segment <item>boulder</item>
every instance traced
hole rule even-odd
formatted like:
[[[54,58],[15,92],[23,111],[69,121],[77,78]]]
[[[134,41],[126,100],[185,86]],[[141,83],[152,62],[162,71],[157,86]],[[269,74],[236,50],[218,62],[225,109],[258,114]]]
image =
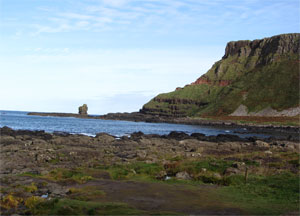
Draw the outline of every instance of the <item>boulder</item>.
[[[239,174],[241,174],[241,171],[238,169],[233,167],[229,167],[224,171],[224,175],[227,176],[229,176]]]
[[[260,140],[256,140],[255,142],[255,146],[256,145],[259,147],[269,148],[270,146],[268,143]]]
[[[191,180],[192,179],[190,175],[185,171],[181,172],[178,172],[176,175],[176,179],[183,180]]]
[[[165,179],[167,175],[166,171],[163,170],[161,171],[156,175],[156,179],[160,180],[164,180]]]
[[[105,133],[97,133],[95,138],[97,138],[95,139],[101,143],[113,143],[111,142],[115,141],[115,137],[109,134]]]

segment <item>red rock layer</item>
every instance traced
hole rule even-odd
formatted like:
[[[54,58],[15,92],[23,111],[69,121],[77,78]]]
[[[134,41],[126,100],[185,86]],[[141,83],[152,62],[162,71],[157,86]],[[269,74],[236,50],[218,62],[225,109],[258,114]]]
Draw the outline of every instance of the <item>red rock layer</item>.
[[[201,77],[199,78],[194,82],[190,84],[193,85],[199,85],[204,84],[211,85],[226,86],[230,85],[231,83],[231,81],[227,80],[219,80],[215,82],[213,82],[207,79],[208,78]]]

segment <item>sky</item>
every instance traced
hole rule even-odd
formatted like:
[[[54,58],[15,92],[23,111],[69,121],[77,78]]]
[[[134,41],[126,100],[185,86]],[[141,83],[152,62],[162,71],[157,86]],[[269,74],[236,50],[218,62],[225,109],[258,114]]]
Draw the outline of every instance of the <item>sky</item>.
[[[0,110],[12,110],[54,112],[78,112],[78,105],[88,104],[90,114],[103,114],[111,112],[128,112],[137,111],[147,102],[159,93],[169,92],[192,82],[203,74],[224,55],[226,43],[230,41],[259,39],[285,33],[300,32],[300,0],[75,0],[0,0]]]

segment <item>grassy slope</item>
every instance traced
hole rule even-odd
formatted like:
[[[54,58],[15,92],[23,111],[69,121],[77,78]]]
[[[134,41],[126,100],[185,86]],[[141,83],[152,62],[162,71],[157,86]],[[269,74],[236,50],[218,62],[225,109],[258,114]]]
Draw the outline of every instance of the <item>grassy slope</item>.
[[[198,85],[187,86],[182,89],[169,93],[161,94],[156,97],[164,99],[169,98],[189,99],[199,102],[208,103],[208,105],[199,107],[194,105],[175,104],[183,112],[188,116],[217,115],[226,115],[232,113],[241,103],[248,107],[249,111],[256,112],[270,106],[270,107],[279,111],[288,108],[297,106],[299,103],[299,64],[297,55],[282,56],[274,62],[264,66],[254,66],[258,56],[253,56],[250,58],[239,57],[235,55],[222,60],[214,64],[213,67],[204,75],[210,80],[216,83],[220,80],[227,80],[233,83],[225,87],[204,84]],[[169,104],[152,100],[143,107],[153,109],[161,109],[170,114],[173,112],[169,109]],[[243,101],[243,94],[248,96]]]

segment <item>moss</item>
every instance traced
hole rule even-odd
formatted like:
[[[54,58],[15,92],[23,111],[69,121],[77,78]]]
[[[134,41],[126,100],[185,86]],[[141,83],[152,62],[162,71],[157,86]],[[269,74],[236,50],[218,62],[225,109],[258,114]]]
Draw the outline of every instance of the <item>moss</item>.
[[[23,199],[19,197],[15,197],[14,195],[10,193],[10,194],[7,195],[1,198],[0,203],[1,208],[8,209],[8,210],[12,208],[17,208],[23,201]]]
[[[31,183],[31,185],[23,186],[23,188],[26,192],[30,192],[31,193],[36,192],[38,188],[37,187],[35,184],[36,183]]]

